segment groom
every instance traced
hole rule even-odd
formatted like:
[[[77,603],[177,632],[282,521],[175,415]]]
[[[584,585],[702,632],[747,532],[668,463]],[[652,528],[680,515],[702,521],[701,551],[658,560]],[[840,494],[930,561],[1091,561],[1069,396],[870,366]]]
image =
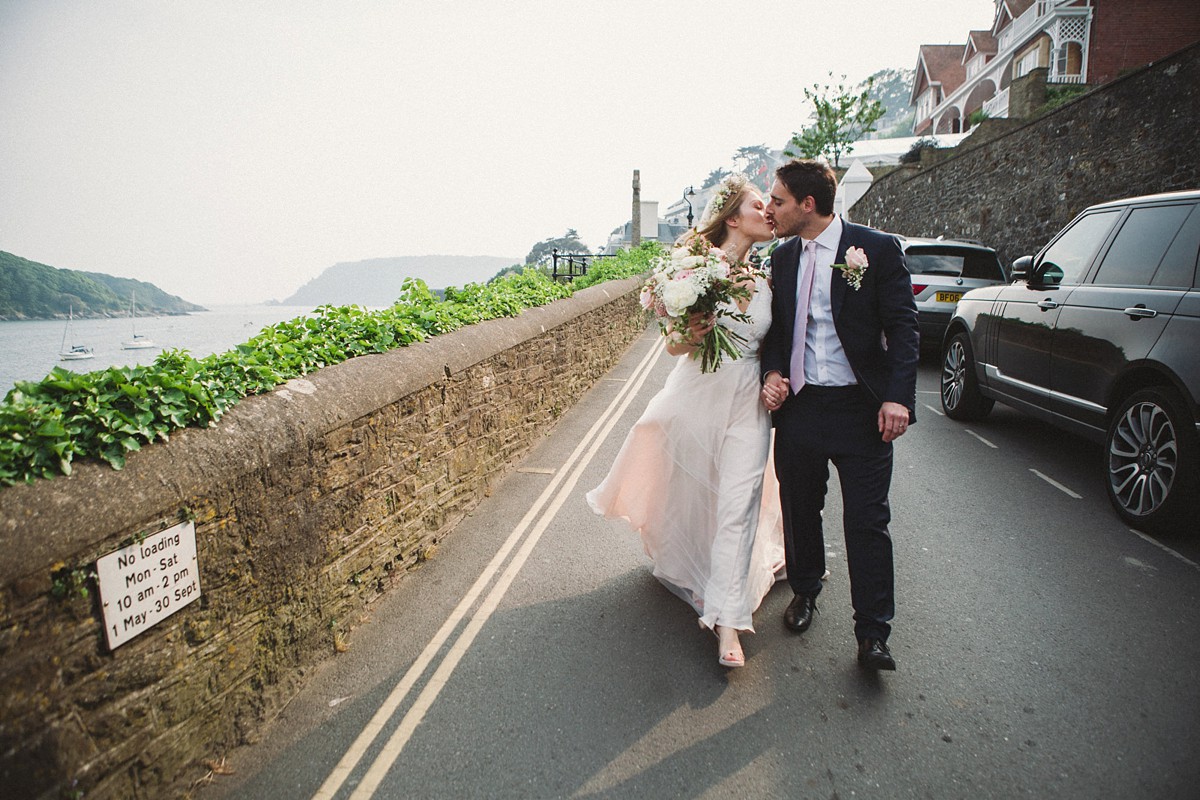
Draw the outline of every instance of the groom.
[[[763,378],[762,400],[776,427],[775,459],[784,523],[788,581],[795,595],[783,617],[788,628],[799,633],[810,627],[825,568],[822,515],[831,461],[838,470],[843,500],[843,522],[860,665],[873,670],[895,670],[895,662],[887,645],[894,611],[894,579],[888,496],[893,466],[893,442],[913,423],[918,349],[917,312],[901,246],[894,236],[844,221],[832,211],[838,179],[824,162],[794,160],[778,168],[766,213],[778,237],[792,237],[772,253],[773,321],[760,350]]]

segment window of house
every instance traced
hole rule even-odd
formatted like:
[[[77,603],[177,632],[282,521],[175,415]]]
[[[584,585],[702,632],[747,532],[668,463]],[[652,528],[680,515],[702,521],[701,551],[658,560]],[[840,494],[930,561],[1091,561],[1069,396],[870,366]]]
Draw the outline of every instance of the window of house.
[[[1080,44],[1076,42],[1065,42],[1056,50],[1055,67],[1055,76],[1077,76],[1081,74],[1082,64],[1082,49]]]
[[[1200,242],[1200,216],[1195,213],[1196,205],[1169,205],[1134,209],[1122,226],[1102,262],[1096,276],[1095,283],[1104,285],[1165,286],[1187,287],[1191,284]]]
[[[1017,63],[1015,70],[1015,77],[1022,77],[1030,72],[1039,66],[1039,51],[1035,48],[1024,55]]]

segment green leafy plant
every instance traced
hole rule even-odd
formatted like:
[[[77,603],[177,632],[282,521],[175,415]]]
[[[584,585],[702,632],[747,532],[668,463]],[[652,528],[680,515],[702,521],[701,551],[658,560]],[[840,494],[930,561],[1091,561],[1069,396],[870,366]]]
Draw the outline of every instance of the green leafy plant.
[[[67,567],[61,563],[56,564],[51,574],[51,595],[60,601],[74,595],[84,599],[90,596],[89,583],[97,578],[96,573],[87,569]]]
[[[664,246],[656,241],[644,241],[638,247],[618,252],[614,257],[591,260],[586,274],[575,278],[572,283],[575,291],[599,283],[636,276],[649,271],[651,260],[665,252]]]
[[[1046,90],[1046,101],[1038,110],[1035,116],[1040,116],[1050,112],[1070,102],[1091,90],[1089,86],[1081,84],[1060,84],[1056,85],[1047,85]]]
[[[582,284],[559,284],[537,269],[507,274],[488,283],[447,289],[440,298],[418,279],[405,280],[400,298],[389,308],[371,312],[355,306],[321,306],[308,315],[273,325],[229,351],[197,359],[184,350],[166,350],[149,366],[114,367],[80,375],[57,367],[41,382],[18,382],[0,405],[0,487],[70,473],[77,459],[96,459],[122,469],[128,454],[149,443],[168,440],[171,433],[181,428],[210,426],[245,396],[267,392],[289,380],[360,355],[383,352],[485,320],[510,316],[570,295],[577,287],[647,271],[651,251],[646,246],[609,260]]]

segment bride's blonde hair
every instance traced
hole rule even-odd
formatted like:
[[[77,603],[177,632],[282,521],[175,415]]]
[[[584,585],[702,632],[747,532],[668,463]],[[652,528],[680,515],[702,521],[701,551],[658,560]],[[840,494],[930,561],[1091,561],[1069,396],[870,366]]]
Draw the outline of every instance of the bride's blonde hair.
[[[757,190],[746,175],[739,173],[734,173],[723,178],[705,208],[695,229],[689,231],[680,238],[680,242],[688,241],[694,235],[702,236],[716,247],[721,247],[729,235],[725,224],[727,220],[737,217],[740,212],[740,206],[747,192]]]

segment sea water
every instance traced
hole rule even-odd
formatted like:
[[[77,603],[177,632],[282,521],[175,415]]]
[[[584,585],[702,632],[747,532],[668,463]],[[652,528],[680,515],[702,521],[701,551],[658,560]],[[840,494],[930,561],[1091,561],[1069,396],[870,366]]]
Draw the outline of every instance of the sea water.
[[[93,349],[95,358],[81,361],[59,361],[59,354],[67,324],[65,320],[0,321],[0,398],[18,381],[39,381],[56,366],[82,373],[116,366],[152,364],[164,349],[183,349],[198,358],[229,350],[253,337],[265,327],[311,313],[311,307],[260,305],[214,307],[208,311],[176,316],[125,318],[74,319],[65,347],[82,345]],[[155,342],[155,348],[139,350],[122,350],[122,342],[131,340],[134,332]]]

